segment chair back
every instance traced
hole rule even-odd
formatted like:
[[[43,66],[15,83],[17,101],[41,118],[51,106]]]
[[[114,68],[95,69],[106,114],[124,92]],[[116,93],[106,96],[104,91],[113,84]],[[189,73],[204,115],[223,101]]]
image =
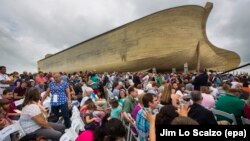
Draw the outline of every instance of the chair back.
[[[77,134],[74,133],[74,131],[72,131],[71,127],[70,129],[66,129],[64,134],[60,137],[60,141],[75,141],[76,137],[77,139]]]
[[[77,119],[72,120],[72,122],[71,126],[74,131],[78,134],[79,132],[84,130],[84,123],[81,119],[77,118]]]
[[[250,119],[244,118],[243,115],[241,118],[243,126],[244,125],[250,125]]]
[[[19,123],[20,122],[16,122],[16,123],[10,125],[6,127],[1,130],[0,131],[0,140],[4,140],[6,138],[11,134],[17,132],[19,133],[19,138],[23,137],[24,135],[25,137],[25,132],[24,132]]]
[[[232,124],[233,125],[237,125],[236,119],[234,115],[235,114],[230,114],[226,112],[220,110],[214,109],[212,109],[212,111],[215,117],[217,116],[215,115],[219,115],[227,118],[233,121]]]

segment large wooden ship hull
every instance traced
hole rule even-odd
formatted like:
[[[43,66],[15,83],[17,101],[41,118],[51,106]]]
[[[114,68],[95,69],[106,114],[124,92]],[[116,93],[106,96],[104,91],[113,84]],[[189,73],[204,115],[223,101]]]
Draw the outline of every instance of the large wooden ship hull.
[[[240,56],[233,52],[219,48],[210,43],[206,34],[206,24],[209,14],[213,7],[212,3],[207,3],[205,7],[190,5],[172,8],[161,11],[142,18],[97,36],[85,41],[38,61],[38,67],[41,71],[50,72],[60,71],[65,72],[69,72],[89,70],[95,69],[99,72],[107,71],[108,72],[118,71],[122,72],[129,71],[138,71],[153,68],[163,71],[170,70],[175,67],[178,70],[183,70],[183,64],[188,63],[189,70],[195,70],[198,64],[203,67],[210,69],[222,71],[233,68],[238,66],[240,62]]]

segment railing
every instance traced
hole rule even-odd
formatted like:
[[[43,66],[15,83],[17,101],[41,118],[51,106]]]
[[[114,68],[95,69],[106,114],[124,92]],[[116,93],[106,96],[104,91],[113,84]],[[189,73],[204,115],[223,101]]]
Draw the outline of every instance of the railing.
[[[250,65],[250,63],[246,63],[248,64],[242,65],[240,66],[226,71],[225,71],[220,74],[224,74],[238,69],[243,68]]]

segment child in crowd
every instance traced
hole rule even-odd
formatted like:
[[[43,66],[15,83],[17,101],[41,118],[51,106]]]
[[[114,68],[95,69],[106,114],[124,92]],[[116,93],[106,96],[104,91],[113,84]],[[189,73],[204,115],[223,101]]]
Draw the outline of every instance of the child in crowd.
[[[12,122],[10,118],[8,117],[7,113],[9,105],[9,101],[6,99],[0,99],[0,129],[1,129],[8,126],[12,124]]]
[[[13,93],[11,89],[9,88],[8,88],[3,91],[3,95],[2,98],[7,100],[9,104],[8,111],[8,117],[13,120],[18,120],[20,116],[20,113],[16,113],[15,111],[17,108],[14,102],[13,95]]]
[[[103,92],[99,90],[97,95],[96,96],[97,100],[96,98],[95,103],[99,108],[100,106],[100,109],[106,109],[107,107],[107,101],[106,101],[104,92]]]
[[[110,104],[112,108],[111,111],[111,117],[113,118],[117,118],[117,120],[120,116],[120,114],[122,110],[121,106],[119,106],[118,102],[115,98],[111,100],[110,99]]]
[[[93,113],[96,109],[95,103],[90,99],[86,101],[85,104],[86,105],[85,110],[83,114],[83,120],[85,124],[85,130],[94,130],[100,125],[99,121],[101,120],[96,117],[95,118]]]
[[[14,123],[12,121],[8,116],[9,100],[5,99],[0,99],[0,130]],[[15,132],[11,134],[10,135],[7,140],[16,141],[18,136],[18,132]]]
[[[106,112],[110,110],[110,108],[106,108],[104,109],[98,106],[96,106],[96,108],[94,112],[93,113],[94,117],[97,117],[97,120],[100,121],[101,121],[101,120],[105,115]],[[84,115],[84,114],[87,109],[87,105],[91,103],[92,103],[97,104],[95,103],[94,103],[92,99],[90,98],[88,99],[87,99],[84,105],[80,108],[80,113],[82,114],[80,114],[83,119]]]
[[[90,98],[86,100],[84,104],[80,109],[80,114],[83,119],[84,114],[87,109],[87,105],[91,103],[93,103],[92,99]]]

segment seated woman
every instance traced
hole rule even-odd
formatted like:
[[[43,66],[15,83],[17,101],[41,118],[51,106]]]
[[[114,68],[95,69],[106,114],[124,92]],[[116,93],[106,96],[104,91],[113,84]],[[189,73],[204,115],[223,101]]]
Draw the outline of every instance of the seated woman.
[[[107,104],[106,100],[104,99],[106,98],[98,98],[98,96],[94,93],[92,88],[88,87],[85,89],[85,95],[82,99],[80,105],[82,110],[82,106],[86,103],[84,102],[89,99],[90,97],[95,104],[96,104],[97,108],[99,107],[103,107],[102,106]]]
[[[108,104],[105,98],[105,96],[104,92],[100,91],[99,90],[97,95],[94,96],[96,96],[95,103],[98,109],[106,110],[105,109],[107,108]]]
[[[40,94],[37,88],[31,88],[27,91],[22,107],[23,105],[23,107],[19,121],[25,133],[29,135],[30,134],[34,134],[37,136],[43,136],[47,139],[49,139],[57,141],[59,140],[63,133],[65,128],[64,126],[56,123],[52,123],[48,122],[47,121],[43,115],[40,108],[39,109],[38,103],[40,99]]]
[[[200,90],[202,94],[202,98],[203,98],[201,105],[210,110],[211,109],[215,107],[215,100],[213,96],[212,96],[210,91],[208,87],[206,86],[202,86],[201,85]]]
[[[173,85],[168,84],[170,85],[165,85],[164,88],[163,92],[161,93],[159,97],[160,97],[160,104],[165,105],[172,105],[176,107],[177,109],[178,105],[178,100],[180,97],[180,96],[176,94],[175,89],[171,86]]]

